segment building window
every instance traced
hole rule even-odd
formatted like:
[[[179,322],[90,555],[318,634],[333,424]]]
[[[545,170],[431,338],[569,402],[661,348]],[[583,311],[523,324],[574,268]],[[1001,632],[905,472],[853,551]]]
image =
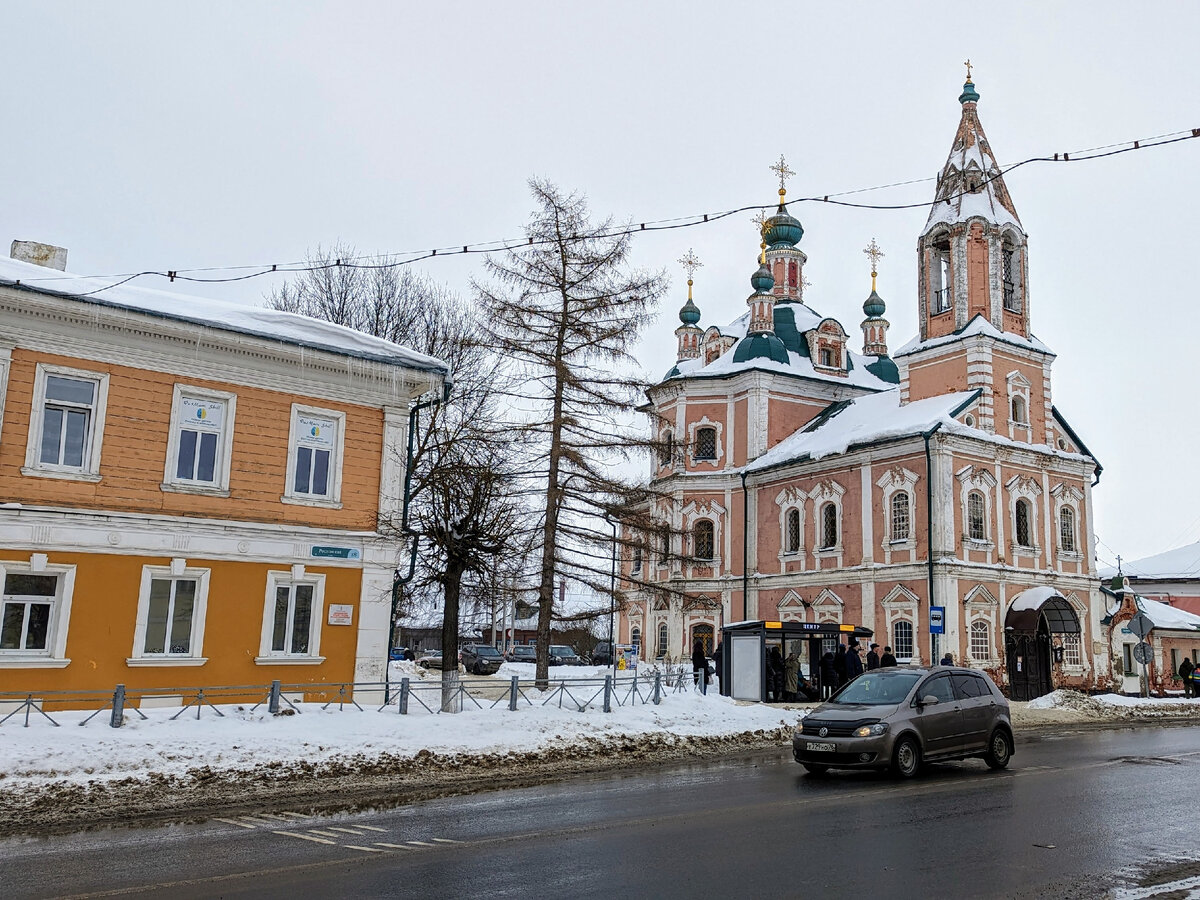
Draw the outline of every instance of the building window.
[[[904,491],[897,491],[891,497],[891,540],[895,542],[906,541],[910,539],[910,515],[909,494]]]
[[[302,406],[293,403],[289,443],[287,490],[283,499],[287,502],[321,505],[338,505],[340,501],[342,451],[344,444],[345,413]]]
[[[1134,644],[1128,643],[1122,644],[1123,656],[1123,671],[1125,676],[1133,676],[1137,674],[1132,653]]]
[[[1076,552],[1075,529],[1075,519],[1074,510],[1068,506],[1063,506],[1060,510],[1059,516],[1060,536],[1060,551],[1071,553]]]
[[[707,519],[696,520],[693,531],[694,552],[696,557],[703,560],[712,560],[714,556],[714,523]]]
[[[639,627],[635,626],[631,629],[630,638],[630,643],[633,645],[635,653],[639,655],[641,650],[641,631]]]
[[[183,560],[178,560],[170,567],[144,567],[139,597],[133,653],[127,662],[132,665],[169,664],[176,662],[187,664],[203,663],[202,647],[209,573],[206,569],[186,569]]]
[[[950,244],[948,238],[943,237],[934,245],[931,272],[931,285],[932,311],[936,314],[949,310],[951,306]]]
[[[833,367],[833,360],[832,351],[828,348],[822,347],[819,351],[819,364],[824,367]]]
[[[664,431],[661,443],[659,447],[658,455],[660,467],[667,467],[671,465],[672,460],[674,453],[674,436],[672,430],[668,429]]]
[[[210,391],[175,385],[164,487],[190,490],[228,492],[230,461],[236,397],[232,393]]]
[[[914,650],[913,635],[913,626],[911,622],[904,620],[900,620],[893,623],[892,645],[894,654],[898,660],[908,660],[912,658]]]
[[[668,649],[668,627],[666,622],[661,622],[658,627],[658,644],[656,652],[656,658],[661,658],[666,657]]]
[[[1031,509],[1028,501],[1024,499],[1018,499],[1015,508],[1015,529],[1016,543],[1022,547],[1032,547]]]
[[[703,427],[696,430],[694,459],[699,460],[717,460],[717,433],[715,428],[709,427]]]
[[[977,619],[970,625],[969,640],[969,647],[971,658],[975,660],[991,660],[990,628],[986,621]]]
[[[1017,395],[1012,397],[1011,404],[1011,411],[1012,421],[1016,424],[1028,424],[1028,416],[1026,402],[1023,396]]]
[[[99,481],[100,453],[107,393],[108,375],[39,364],[36,371],[31,426],[29,431],[24,474],[43,475]]]
[[[1080,667],[1083,665],[1080,634],[1062,634],[1063,660],[1063,664],[1067,666]],[[1178,667],[1176,665],[1172,671],[1177,671]]]
[[[1006,240],[1002,248],[1002,273],[1003,303],[1004,309],[1012,312],[1021,313],[1021,308],[1016,267],[1017,263],[1015,249],[1011,243]]]
[[[0,651],[29,652],[44,655],[50,650],[53,614],[58,596],[58,576],[37,574],[9,573],[4,576],[3,609],[0,621]]]
[[[980,491],[972,491],[968,494],[967,503],[968,527],[968,535],[970,539],[982,541],[986,539],[985,514],[985,499]]]
[[[666,565],[669,560],[670,554],[671,536],[669,530],[664,529],[660,532],[659,541],[659,565]]]
[[[822,536],[821,549],[832,549],[838,545],[838,518],[836,505],[832,503],[826,503],[821,510]]]
[[[800,513],[798,509],[793,508],[787,511],[786,522],[786,544],[787,552],[794,553],[799,551],[801,543]]]
[[[632,549],[631,574],[638,574],[641,572],[643,560],[643,550],[639,541]]]
[[[294,572],[272,572],[268,574],[260,655],[256,661],[260,664],[278,663],[283,660],[320,662],[319,646],[323,613],[324,575],[300,575]]]

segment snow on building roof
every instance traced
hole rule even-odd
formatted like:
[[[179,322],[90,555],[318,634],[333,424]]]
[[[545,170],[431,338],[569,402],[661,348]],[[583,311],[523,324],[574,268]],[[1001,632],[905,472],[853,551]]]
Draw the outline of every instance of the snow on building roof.
[[[1046,345],[1035,337],[1025,338],[1018,334],[1000,331],[981,315],[977,314],[961,329],[948,335],[922,341],[917,337],[912,339],[893,354],[896,359],[926,349],[959,341],[963,338],[979,335],[987,336],[1008,344],[1049,354],[1055,356],[1054,352]]]
[[[1048,600],[1054,597],[1065,599],[1057,589],[1049,586],[1037,586],[1026,590],[1017,595],[1009,608],[1010,611],[1018,611],[1037,610]]]
[[[779,303],[775,308],[775,332],[787,350],[787,363],[761,356],[741,361],[736,359],[738,345],[746,336],[750,314],[744,313],[728,325],[718,329],[723,336],[735,337],[738,343],[711,363],[705,364],[702,358],[679,361],[667,374],[664,380],[677,377],[721,377],[744,371],[763,370],[801,376],[839,384],[846,384],[877,391],[893,389],[896,382],[881,378],[867,367],[875,365],[879,358],[864,356],[847,348],[848,370],[845,375],[835,375],[819,371],[813,366],[804,333],[816,328],[826,318],[803,303]]]
[[[97,306],[127,310],[151,316],[196,324],[220,330],[249,335],[267,340],[444,375],[449,375],[449,367],[441,361],[398,344],[333,323],[279,310],[162,291],[126,284],[110,287],[110,280],[62,273],[22,261],[0,258],[0,284],[47,294]]]
[[[1122,563],[1122,573],[1133,579],[1185,580],[1200,579],[1200,541],[1138,560]],[[1100,568],[1099,573],[1102,578],[1110,578],[1118,572],[1115,567]]]
[[[899,388],[834,404],[807,426],[787,437],[748,466],[746,471],[755,472],[802,459],[817,459],[846,452],[849,448],[892,438],[920,435],[940,425],[953,427],[959,424],[954,418],[978,398],[979,391],[953,393],[925,399],[901,405]],[[984,433],[961,426],[965,431],[980,435]]]
[[[1139,596],[1138,603],[1142,610],[1150,619],[1156,628],[1171,630],[1195,631],[1200,629],[1200,616],[1194,614],[1167,604]]]

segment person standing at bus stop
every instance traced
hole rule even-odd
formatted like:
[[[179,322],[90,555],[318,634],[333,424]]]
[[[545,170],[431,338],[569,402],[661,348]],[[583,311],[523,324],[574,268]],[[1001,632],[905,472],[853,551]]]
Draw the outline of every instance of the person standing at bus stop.
[[[701,685],[701,678],[707,678],[707,662],[703,639],[697,638],[694,643],[692,656],[694,684]]]
[[[1183,683],[1184,697],[1189,698],[1193,696],[1193,689],[1192,674],[1195,667],[1189,658],[1185,657],[1178,668],[1178,675]]]

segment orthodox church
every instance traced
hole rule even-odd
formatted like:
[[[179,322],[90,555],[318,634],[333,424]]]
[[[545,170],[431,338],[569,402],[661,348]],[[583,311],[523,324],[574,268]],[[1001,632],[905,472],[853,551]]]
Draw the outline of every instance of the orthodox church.
[[[944,654],[988,672],[1020,700],[1063,686],[1109,685],[1112,672],[1108,642],[1099,625],[1105,611],[1094,566],[1091,492],[1102,468],[1052,402],[1052,350],[1033,334],[1026,234],[977,114],[979,95],[969,77],[959,98],[962,115],[925,224],[917,239],[919,335],[891,351],[885,303],[874,288],[878,248],[871,241],[872,289],[863,306],[861,353],[843,324],[806,304],[802,224],[786,208],[786,163],[773,167],[780,176],[779,209],[762,223],[762,246],[745,313],[728,326],[702,326],[689,275],[688,298],[679,315],[677,362],[649,392],[646,407],[662,449],[652,462],[655,532],[625,536],[620,640],[638,645],[644,659],[688,657],[696,639],[711,647],[724,625],[745,620],[828,622],[866,627],[903,662],[935,662]]]

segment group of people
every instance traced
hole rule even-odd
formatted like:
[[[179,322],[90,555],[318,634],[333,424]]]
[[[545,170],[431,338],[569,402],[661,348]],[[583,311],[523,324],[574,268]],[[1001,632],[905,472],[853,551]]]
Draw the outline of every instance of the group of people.
[[[880,653],[880,644],[870,643],[864,659],[861,645],[856,641],[851,641],[849,646],[839,643],[835,650],[824,654],[820,662],[820,668],[823,698],[827,698],[839,688],[864,672],[876,669],[897,666],[898,662],[890,646],[884,646]]]
[[[1191,698],[1200,696],[1200,664],[1194,665],[1190,658],[1185,657],[1179,667],[1178,674],[1183,684],[1185,698]]]

